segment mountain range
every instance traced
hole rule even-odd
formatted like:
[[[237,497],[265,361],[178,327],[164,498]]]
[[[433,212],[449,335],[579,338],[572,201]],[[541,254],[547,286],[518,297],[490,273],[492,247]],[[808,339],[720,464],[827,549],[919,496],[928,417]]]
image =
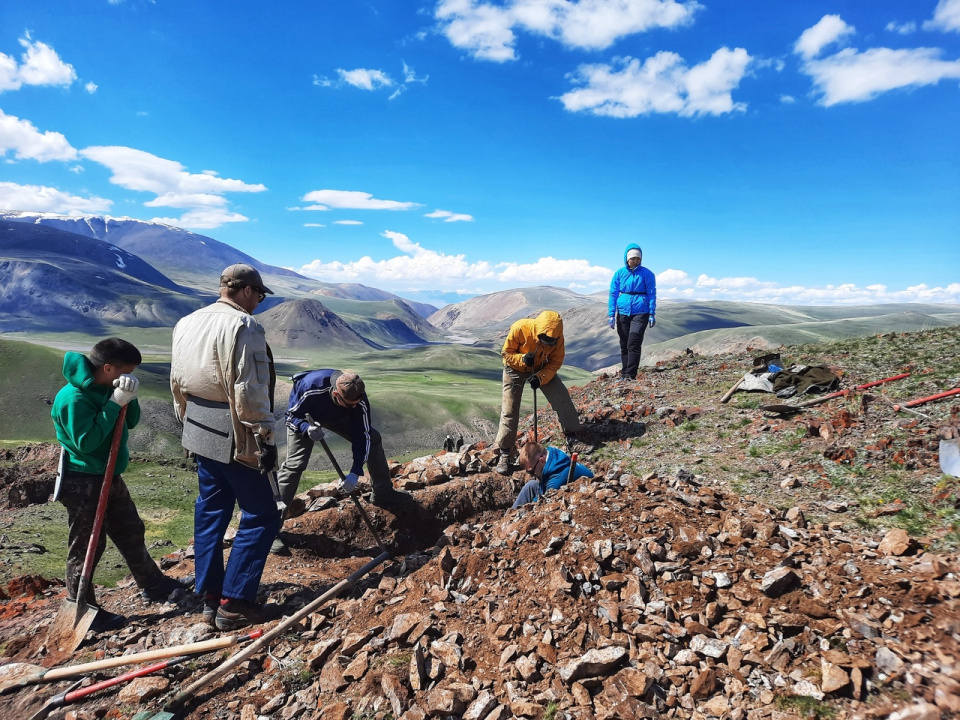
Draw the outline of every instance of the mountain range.
[[[617,335],[607,325],[606,293],[583,295],[566,289],[544,286],[513,289],[475,297],[440,309],[364,285],[324,283],[260,261],[212,238],[158,223],[121,218],[0,211],[0,333],[46,334],[73,332],[101,335],[122,327],[170,328],[179,318],[215,298],[219,271],[239,261],[256,267],[276,294],[268,297],[258,310],[272,346],[290,349],[372,351],[438,342],[470,343],[497,351],[513,321],[550,309],[563,313],[568,364],[594,371],[614,367],[620,361]],[[960,306],[919,304],[863,306],[781,306],[723,301],[699,302],[659,300],[656,326],[648,331],[644,345],[645,362],[653,362],[690,350],[702,354],[751,350],[896,331],[901,332],[960,324]]]

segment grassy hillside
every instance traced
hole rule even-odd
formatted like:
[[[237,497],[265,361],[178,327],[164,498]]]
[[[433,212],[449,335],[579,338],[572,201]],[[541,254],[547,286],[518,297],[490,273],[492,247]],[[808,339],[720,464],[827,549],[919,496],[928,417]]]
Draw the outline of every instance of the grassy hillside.
[[[0,440],[51,440],[54,436],[50,415],[52,400],[64,382],[61,371],[63,352],[30,343],[0,340],[0,386],[2,390],[3,411],[0,415]]]

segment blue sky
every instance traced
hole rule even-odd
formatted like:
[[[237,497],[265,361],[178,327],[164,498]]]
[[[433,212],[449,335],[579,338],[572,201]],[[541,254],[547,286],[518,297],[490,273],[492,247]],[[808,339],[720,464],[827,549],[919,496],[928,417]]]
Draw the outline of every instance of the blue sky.
[[[517,0],[194,2],[167,0],[35,0],[0,3],[0,209],[156,219],[215,237],[259,258],[330,282],[358,282],[436,303],[512,287],[546,284],[592,293],[606,288],[628,242],[639,242],[663,297],[811,304],[910,301],[960,303],[960,0],[841,1]]]

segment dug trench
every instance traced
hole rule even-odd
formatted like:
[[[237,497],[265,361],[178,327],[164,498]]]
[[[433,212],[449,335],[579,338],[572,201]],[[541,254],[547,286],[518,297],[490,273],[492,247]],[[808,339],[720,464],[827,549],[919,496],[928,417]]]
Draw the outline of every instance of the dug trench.
[[[878,474],[899,467],[916,491],[941,510],[960,506],[955,487],[936,482],[928,448],[937,428],[957,423],[948,405],[930,409],[927,420],[901,417],[851,401],[837,424],[838,408],[829,406],[795,419],[769,419],[754,408],[718,404],[731,379],[719,369],[735,359],[694,357],[646,373],[636,384],[623,385],[604,377],[573,391],[593,449],[584,459],[596,473],[517,511],[508,509],[526,477],[520,470],[508,478],[491,471],[494,453],[480,445],[395,466],[395,486],[410,490],[413,501],[394,512],[366,506],[384,543],[397,549],[397,562],[388,562],[195,698],[184,718],[318,718],[386,720],[452,716],[480,720],[567,718],[709,718],[790,720],[803,716],[899,720],[950,717],[960,712],[960,564],[953,545],[882,524],[892,510],[847,495],[833,448],[845,447]],[[380,551],[352,503],[305,494],[303,514],[287,522],[292,556],[269,558],[263,578],[263,594],[289,615],[360,567]],[[131,617],[128,628],[90,639],[71,663],[210,638],[195,595],[183,594],[164,605],[146,605],[128,582],[98,593],[106,607]],[[29,589],[3,602],[0,632],[8,658],[50,666],[60,661],[43,644],[44,628],[56,610],[63,588],[20,582]],[[75,710],[78,719],[131,717],[140,710],[155,711],[223,658],[209,656],[86,702]],[[0,698],[0,717],[25,717],[66,684],[30,688]],[[193,572],[191,547],[163,559],[169,573],[179,577]],[[540,433],[555,443],[561,435],[550,412],[541,408]],[[878,523],[859,528],[850,516],[860,502],[864,511],[880,510]],[[757,485],[733,493],[730,478],[750,476]],[[869,381],[872,367],[850,373],[850,382]],[[819,422],[833,429],[813,433]]]

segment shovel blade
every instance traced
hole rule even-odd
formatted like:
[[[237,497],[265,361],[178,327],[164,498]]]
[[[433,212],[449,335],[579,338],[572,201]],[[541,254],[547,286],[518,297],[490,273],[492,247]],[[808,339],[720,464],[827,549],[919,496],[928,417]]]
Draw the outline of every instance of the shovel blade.
[[[62,605],[48,632],[48,645],[62,652],[72,653],[80,646],[96,617],[99,608],[82,602],[64,600]]]
[[[942,472],[953,477],[960,477],[960,439],[956,438],[947,440],[941,440],[939,447],[939,459]]]
[[[160,711],[152,714],[150,711],[143,711],[134,716],[131,720],[172,720],[176,717],[174,714],[166,711]]]
[[[781,414],[793,414],[802,412],[802,408],[798,406],[782,404],[775,404],[769,405],[760,406],[759,410]]]
[[[26,663],[9,663],[4,665],[0,666],[0,695],[17,688],[22,687],[40,682],[47,671],[47,668]]]

